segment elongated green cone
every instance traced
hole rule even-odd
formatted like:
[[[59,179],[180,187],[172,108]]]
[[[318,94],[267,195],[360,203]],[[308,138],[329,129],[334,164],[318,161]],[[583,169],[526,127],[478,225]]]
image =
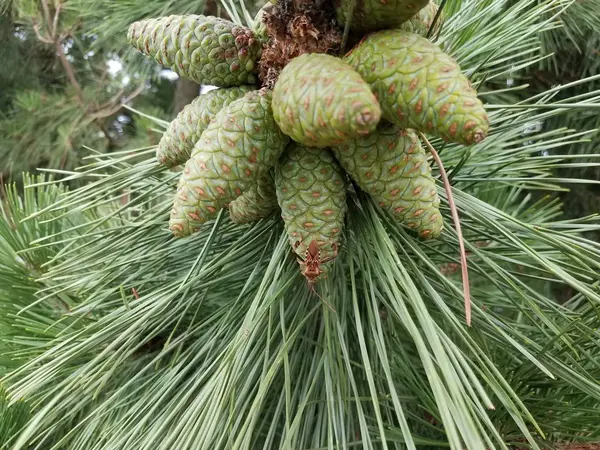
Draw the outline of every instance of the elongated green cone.
[[[381,109],[375,97],[366,83],[351,67],[340,59],[326,54],[304,54],[292,60],[282,71],[273,91],[273,111],[275,119],[281,130],[295,141],[308,146],[323,147],[339,144],[350,138],[367,134],[376,128],[381,116]]]
[[[438,5],[431,1],[429,4],[419,11],[416,15],[406,22],[405,22],[398,27],[399,30],[415,33],[425,37],[433,23],[435,17],[439,9]],[[435,33],[441,24],[441,18],[438,18],[436,25],[432,32]]]
[[[128,41],[141,52],[152,57],[160,64],[169,68],[181,76],[201,84],[208,84],[222,87],[237,86],[257,83],[256,68],[262,49],[261,45],[250,30],[223,19],[198,15],[171,16],[134,22],[129,28]]]
[[[255,88],[248,86],[241,86],[214,90],[199,96],[184,108],[170,124],[159,143],[156,156],[159,163],[167,167],[172,167],[186,162],[189,158],[196,143],[205,129],[221,109]]]
[[[482,141],[486,137],[489,126],[488,116],[476,92],[470,85],[469,81],[462,73],[457,63],[437,46],[415,34],[402,31],[389,30],[372,34],[366,38],[347,55],[346,59],[362,76],[370,85],[381,103],[383,118],[404,128],[410,128],[436,135],[446,140],[468,145]]]
[[[177,236],[185,236],[197,231],[206,221],[216,216],[219,211],[246,191],[276,163],[289,141],[276,125],[272,115],[271,104],[272,96],[268,88],[250,92],[221,110],[202,135],[185,166],[171,212],[170,229]]]
[[[350,29],[355,32],[363,32],[393,28],[407,21],[427,5],[429,0],[336,0],[336,16],[339,23],[343,28],[351,17]]]
[[[259,178],[255,185],[246,191],[229,205],[229,211],[231,220],[235,223],[242,224],[256,221],[267,217],[277,209],[277,200],[275,190],[274,181],[269,172],[266,176]]]
[[[375,132],[368,136],[350,141],[334,149],[335,156],[345,170],[356,182],[361,189],[370,195],[382,208],[387,210],[400,222],[418,232],[420,236],[427,239],[438,237],[443,227],[442,217],[439,211],[439,199],[426,154],[416,134],[410,130],[401,130],[398,126],[383,122]]]
[[[309,247],[314,240],[320,253],[321,261],[335,257],[336,253],[335,249],[339,247],[345,214],[347,209],[345,175],[329,150],[307,147],[293,143],[286,150],[275,171],[275,183],[278,201],[291,247],[301,260],[306,260]],[[320,271],[325,274],[327,265],[320,265]]]

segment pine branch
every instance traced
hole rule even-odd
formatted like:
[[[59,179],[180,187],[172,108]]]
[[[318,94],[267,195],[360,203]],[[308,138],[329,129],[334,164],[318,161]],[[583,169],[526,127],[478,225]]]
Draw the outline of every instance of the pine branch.
[[[586,237],[600,228],[597,216],[563,220],[559,201],[538,193],[559,192],[572,182],[594,183],[578,174],[597,165],[598,155],[559,155],[555,151],[588,142],[592,133],[585,128],[560,125],[574,111],[597,110],[600,96],[591,79],[574,82],[587,92],[568,95],[569,86],[560,86],[512,100],[520,91],[489,80],[503,80],[537,64],[541,55],[539,33],[555,26],[538,17],[563,11],[564,1],[521,0],[512,5],[490,0],[468,2],[446,1],[450,17],[439,37],[492,99],[492,131],[486,140],[468,149],[427,137],[439,154],[450,181],[468,256],[474,327],[464,327],[462,304],[466,297],[451,267],[459,267],[460,236],[445,232],[441,240],[424,242],[400,226],[360,191],[351,196],[345,244],[328,278],[319,285],[319,293],[335,313],[309,293],[290,253],[280,219],[270,218],[245,227],[232,224],[224,213],[188,239],[172,239],[166,227],[179,172],[162,169],[154,159],[155,147],[91,154],[80,169],[60,172],[67,181],[85,182],[79,188],[25,209],[12,223],[24,228],[17,234],[5,224],[0,230],[0,245],[17,240],[24,245],[18,256],[43,253],[47,257],[35,262],[35,280],[13,275],[32,272],[7,251],[11,280],[26,280],[22,293],[35,284],[41,291],[16,303],[20,309],[14,324],[28,339],[14,338],[22,364],[3,379],[14,399],[25,398],[36,410],[13,447],[83,450],[132,446],[140,450],[182,450],[200,448],[411,448],[446,445],[456,449],[503,448],[518,444],[538,448],[565,437],[600,437],[600,366],[598,362],[600,244]],[[69,311],[56,317],[35,313],[65,296]],[[52,181],[29,182],[25,194],[29,200],[54,187]],[[568,285],[572,293],[567,302],[558,303],[551,289]],[[577,171],[574,176],[556,175],[565,166]],[[448,221],[454,211],[443,205],[440,211]],[[160,128],[166,124],[159,119],[145,116]]]
[[[83,106],[83,93],[80,85],[75,76],[72,65],[70,63],[67,59],[62,46],[62,39],[54,41],[55,48],[60,62],[64,69],[69,81],[74,89],[76,93],[76,98],[79,104]],[[44,4],[46,0],[42,0]]]
[[[64,40],[72,31],[68,33],[61,33],[58,29],[58,25],[62,8],[62,3],[58,2],[54,4],[54,10],[52,15],[47,0],[42,0],[41,3],[43,14],[45,21],[45,27],[48,31],[48,36],[42,36],[38,25],[34,22],[33,26],[37,37],[41,42],[49,44],[53,46],[56,52],[57,57],[74,91],[76,101],[81,107],[86,108],[85,114],[88,120],[95,124],[103,134],[107,142],[107,148],[114,148],[115,143],[104,122],[104,118],[112,116],[120,111],[124,104],[131,102],[134,98],[141,94],[145,87],[145,82],[141,83],[138,87],[125,98],[121,99],[122,93],[114,96],[106,103],[101,107],[92,108],[86,107],[86,102],[82,88],[77,78],[73,66],[67,57],[64,51]],[[66,152],[70,149],[66,146],[59,168],[63,169],[65,166]]]

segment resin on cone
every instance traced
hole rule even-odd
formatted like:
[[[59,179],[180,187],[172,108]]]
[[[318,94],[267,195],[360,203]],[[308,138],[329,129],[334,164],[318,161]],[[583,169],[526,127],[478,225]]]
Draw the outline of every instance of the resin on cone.
[[[350,138],[366,135],[375,129],[380,119],[381,109],[369,86],[353,68],[338,58],[324,54],[304,54],[292,60],[282,71],[273,91],[273,111],[275,119],[282,131],[298,143],[314,147],[325,147],[339,144]]]
[[[266,176],[259,178],[255,184],[229,205],[230,218],[234,223],[241,224],[253,222],[270,216],[278,207],[273,177],[269,172]]]
[[[344,169],[363,191],[370,195],[378,204],[400,222],[419,233],[421,237],[426,239],[438,237],[443,227],[442,217],[439,211],[439,199],[426,154],[415,132],[401,129],[397,126],[387,123],[382,123],[375,132],[368,136],[350,141],[334,149],[336,157]]]
[[[221,109],[244,95],[255,88],[247,86],[242,86],[212,90],[198,97],[185,107],[169,125],[157,147],[157,159],[159,163],[167,167],[172,167],[186,162],[189,158],[196,143],[205,129]]]
[[[272,95],[268,89],[248,93],[243,97],[234,101],[220,111],[204,132],[195,146],[191,157],[187,162],[183,171],[171,214],[170,229],[177,236],[185,236],[197,231],[206,221],[216,216],[218,211],[243,194],[275,165],[289,141],[276,125],[272,115],[271,103]]]
[[[380,102],[383,118],[404,128],[409,128],[439,136],[444,140],[469,145],[482,141],[486,137],[489,127],[488,117],[482,103],[455,61],[438,47],[427,40],[413,33],[394,30],[388,30],[369,35],[346,56],[346,60],[355,68],[370,85]]]
[[[347,209],[345,176],[341,168],[329,150],[303,146],[292,142],[286,150],[275,171],[275,183],[278,201],[291,247],[301,262],[305,260],[312,241],[317,248],[321,261],[330,259],[336,256],[340,243],[345,214]],[[327,272],[327,265],[323,265],[319,268],[323,274]]]
[[[344,27],[350,17],[350,29],[355,32],[365,32],[393,28],[407,21],[417,14],[421,9],[427,5],[429,0],[336,0],[336,17],[341,27]]]
[[[217,17],[197,15],[173,15],[165,17],[144,20],[133,23],[129,28],[128,41],[141,52],[152,57],[161,65],[169,68],[181,76],[201,84],[207,84],[222,87],[237,86],[257,83],[257,63],[260,58],[262,47],[250,29]]]

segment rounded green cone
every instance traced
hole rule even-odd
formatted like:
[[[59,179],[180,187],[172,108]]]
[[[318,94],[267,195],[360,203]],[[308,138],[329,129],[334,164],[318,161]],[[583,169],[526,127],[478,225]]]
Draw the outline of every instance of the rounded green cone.
[[[257,83],[256,68],[263,48],[250,29],[217,17],[197,15],[173,15],[164,17],[139,21],[132,24],[128,32],[128,41],[137,49],[143,53],[154,58],[159,64],[169,68],[183,77],[198,83],[226,87]]]
[[[172,167],[186,162],[189,158],[196,143],[205,129],[223,107],[240,98],[248,92],[256,89],[249,86],[243,86],[212,90],[198,97],[185,107],[169,125],[158,145],[156,156],[159,163],[167,167]]]
[[[314,147],[326,147],[339,144],[348,139],[367,134],[375,129],[380,119],[381,108],[366,82],[349,65],[338,58],[324,54],[304,54],[292,60],[282,71],[273,91],[273,111],[275,119],[282,131],[298,143]]]
[[[439,8],[437,4],[433,2],[431,2],[422,9],[413,17],[398,27],[399,30],[410,32],[418,34],[425,37],[432,25]],[[441,24],[441,18],[438,18],[436,25],[432,32],[435,33]]]
[[[277,201],[273,177],[268,173],[267,175],[258,179],[255,185],[246,191],[229,205],[230,218],[234,223],[241,224],[253,222],[270,216],[277,208]]]
[[[419,233],[422,238],[428,239],[438,237],[443,227],[442,217],[439,211],[439,199],[426,154],[415,132],[401,129],[396,125],[382,123],[375,132],[368,136],[350,141],[334,149],[335,156],[344,169],[363,191],[367,193],[384,209],[400,222]]]
[[[170,228],[175,236],[186,236],[196,231],[208,220],[215,217],[220,209],[225,207],[253,185],[275,165],[289,141],[276,125],[272,115],[271,104],[272,94],[267,88],[247,93],[244,97],[234,101],[220,111],[201,136],[184,168],[175,198],[170,220]]]
[[[413,33],[394,30],[389,30],[375,33],[367,37],[346,56],[346,60],[355,68],[370,85],[380,102],[383,118],[404,128],[410,128],[439,136],[445,140],[468,145],[482,141],[486,137],[489,127],[488,117],[482,103],[455,61],[438,47],[427,40]]]
[[[419,12],[422,8],[426,6],[429,0],[336,0],[336,17],[341,27],[345,26],[350,16],[351,18],[350,27],[353,32],[365,32],[397,27],[399,25],[407,21]]]
[[[329,150],[308,147],[292,143],[285,152],[275,170],[275,183],[278,203],[282,211],[282,216],[292,249],[302,260],[306,258],[307,251],[312,241],[315,241],[320,252],[321,260],[334,257],[340,244],[345,214],[347,209],[345,176],[341,168]],[[324,274],[328,266],[324,265],[320,267]]]

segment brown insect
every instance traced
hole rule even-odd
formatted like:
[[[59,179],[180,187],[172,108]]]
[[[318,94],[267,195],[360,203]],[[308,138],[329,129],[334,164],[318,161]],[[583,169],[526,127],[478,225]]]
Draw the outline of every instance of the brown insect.
[[[307,280],[310,287],[314,287],[317,281],[317,279],[322,273],[320,265],[328,262],[334,259],[338,256],[337,244],[332,243],[332,247],[334,252],[333,256],[321,260],[321,252],[315,240],[312,240],[305,254],[305,258],[298,257],[297,260],[301,267],[302,273]],[[300,242],[297,242],[295,247],[299,246]]]
[[[328,303],[316,292],[315,287],[318,278],[323,272],[321,269],[321,265],[335,259],[338,255],[338,249],[336,244],[332,242],[333,255],[324,259],[321,259],[321,252],[315,240],[312,240],[309,245],[308,249],[306,250],[304,259],[297,257],[297,260],[301,267],[301,274],[307,279],[308,285],[315,295],[321,299],[334,313],[335,309]],[[299,246],[301,242],[297,242],[295,247]]]

